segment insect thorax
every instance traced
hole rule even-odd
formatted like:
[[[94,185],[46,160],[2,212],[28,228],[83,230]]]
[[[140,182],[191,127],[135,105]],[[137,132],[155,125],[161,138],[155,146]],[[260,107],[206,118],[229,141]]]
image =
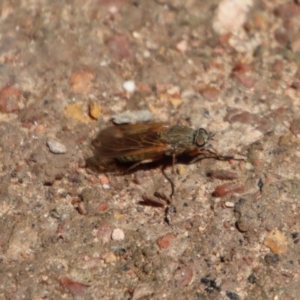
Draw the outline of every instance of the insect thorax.
[[[197,147],[194,143],[195,137],[197,133],[198,132],[188,127],[181,125],[176,125],[169,128],[169,129],[165,131],[160,133],[160,136],[161,140],[171,145],[171,146],[173,150],[173,153],[178,154],[188,151],[196,147]],[[172,151],[168,151],[165,155],[171,155]]]

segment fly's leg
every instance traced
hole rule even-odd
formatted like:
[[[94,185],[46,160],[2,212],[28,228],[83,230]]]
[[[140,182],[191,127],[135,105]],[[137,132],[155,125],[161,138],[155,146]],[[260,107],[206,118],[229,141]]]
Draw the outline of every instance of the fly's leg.
[[[140,165],[144,163],[142,161],[138,161],[140,162],[137,162],[132,165],[123,172],[123,174],[129,173],[131,171]],[[150,160],[149,162],[151,162]]]
[[[162,168],[161,170],[166,179],[168,180],[171,186],[171,191],[170,198],[171,200],[175,193],[175,183],[176,177],[175,172],[175,168],[174,168],[176,160],[176,155],[175,150],[172,154],[171,152],[172,160],[172,179],[167,175],[165,171],[166,167],[166,165],[162,166]]]
[[[165,211],[165,215],[164,220],[170,227],[172,222],[172,217],[176,212],[176,207],[171,203],[172,201],[172,197],[174,196],[175,192],[175,172],[174,165],[175,167],[176,155],[174,151],[171,155],[172,155],[172,175],[171,177],[167,175],[165,171],[167,167],[167,164],[163,164],[161,168],[161,171],[164,176],[170,184],[171,186],[171,193],[169,197],[164,194],[165,193],[159,193],[157,190],[154,194],[154,196],[144,195],[143,196],[144,203],[147,204],[154,206],[163,207]],[[157,160],[155,159],[153,160],[145,160],[137,163],[130,167],[133,168],[137,166],[142,163],[146,163],[151,162]]]
[[[170,197],[171,199],[175,192],[175,186],[174,182],[175,178],[175,172],[174,168],[176,157],[175,153],[176,152],[172,153],[172,168],[173,180],[165,173],[166,165],[163,165],[161,170],[166,179],[168,180],[171,185],[171,193]],[[122,173],[125,174],[131,171],[140,165],[150,163],[160,160],[165,156],[161,156],[161,155],[156,157],[142,160],[137,162],[132,165],[127,169]]]
[[[219,160],[228,160],[235,159],[234,156],[223,156],[214,151],[207,149],[197,149],[197,151],[191,152],[188,154],[191,156],[195,156],[189,163],[191,164],[203,159],[208,159],[213,158]]]
[[[163,157],[162,156],[158,156],[158,157],[151,158],[142,160],[137,162],[132,165],[127,169],[124,172],[125,174],[129,172],[130,171],[131,171],[140,165],[154,162],[159,160]]]
[[[172,155],[172,172],[173,176],[175,173],[174,169],[176,158],[176,156],[174,152]]]
[[[169,182],[171,186],[171,193],[169,197],[170,197],[171,200],[175,192],[174,176],[174,174],[172,174],[173,176],[173,180],[167,175],[165,171],[166,167],[167,166],[163,166],[161,170],[164,176]]]
[[[172,177],[173,180],[169,180],[171,184],[171,187],[172,191],[171,189],[170,199],[172,199],[173,194],[174,196],[175,190],[175,179],[176,181],[175,166],[174,168],[176,159],[175,151],[172,155],[172,175],[173,179]]]

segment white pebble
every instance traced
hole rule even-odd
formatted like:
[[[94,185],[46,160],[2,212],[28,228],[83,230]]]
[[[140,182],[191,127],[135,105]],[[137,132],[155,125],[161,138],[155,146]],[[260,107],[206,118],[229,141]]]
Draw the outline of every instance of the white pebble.
[[[223,34],[240,32],[244,28],[244,24],[247,19],[248,13],[252,6],[254,5],[253,0],[246,0],[242,1],[238,0],[222,0],[219,4],[217,9],[215,11],[215,15],[213,21],[212,26],[214,30],[217,34]]]
[[[126,80],[123,84],[123,88],[128,92],[134,92],[136,88],[135,82],[131,80],[127,81]]]
[[[47,142],[47,146],[50,148],[48,149],[53,153],[57,154],[61,154],[66,153],[67,149],[66,150],[66,146],[59,142],[53,139],[49,139]]]
[[[105,189],[110,189],[110,185],[108,184],[104,184],[101,186]]]
[[[178,50],[183,53],[185,53],[188,49],[188,44],[186,40],[182,40],[181,42],[177,43],[176,47],[177,49]]]
[[[226,201],[225,204],[226,207],[229,208],[233,208],[235,205],[235,203],[230,201]]]
[[[148,110],[141,110],[139,111],[126,111],[119,114],[113,116],[112,118],[114,122],[114,123],[119,124],[129,123],[144,122],[151,121],[152,119],[152,115],[150,111]]]
[[[149,58],[151,55],[151,53],[147,50],[146,49],[143,53],[143,57],[145,58]]]
[[[118,228],[116,229],[114,229],[112,233],[112,240],[121,241],[119,240],[124,240],[125,236],[124,231]]]

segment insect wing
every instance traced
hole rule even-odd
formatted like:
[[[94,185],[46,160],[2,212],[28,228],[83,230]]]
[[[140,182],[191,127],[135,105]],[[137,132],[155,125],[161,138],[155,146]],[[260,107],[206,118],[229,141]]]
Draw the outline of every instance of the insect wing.
[[[109,127],[101,131],[92,143],[98,155],[104,158],[114,158],[138,155],[144,155],[146,157],[153,154],[161,155],[172,147],[167,143],[160,140],[160,133],[170,127],[166,124],[160,123],[150,123],[148,124],[130,124],[114,126]]]

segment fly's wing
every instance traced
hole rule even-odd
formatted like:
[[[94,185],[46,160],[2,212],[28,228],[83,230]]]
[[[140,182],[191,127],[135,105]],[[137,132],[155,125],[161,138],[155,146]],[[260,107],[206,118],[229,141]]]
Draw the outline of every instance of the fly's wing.
[[[143,154],[145,157],[151,153],[159,155],[163,153],[171,148],[169,144],[160,140],[160,135],[158,134],[170,127],[166,124],[160,123],[150,123],[146,124],[130,124],[114,126],[109,127],[101,131],[96,138],[92,142],[93,147],[94,145],[95,150],[100,157],[107,158],[115,158],[129,156],[139,155]]]

